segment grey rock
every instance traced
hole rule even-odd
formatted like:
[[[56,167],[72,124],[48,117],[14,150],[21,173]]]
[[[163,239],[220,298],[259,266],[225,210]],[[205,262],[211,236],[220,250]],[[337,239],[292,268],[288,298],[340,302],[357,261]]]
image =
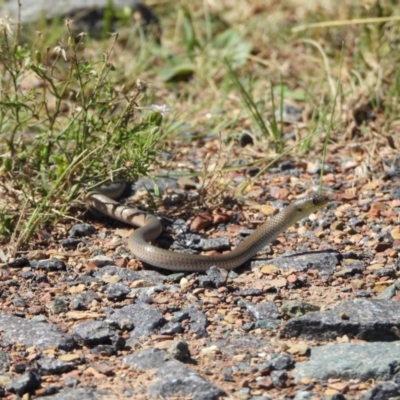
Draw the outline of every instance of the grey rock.
[[[40,369],[40,373],[43,375],[53,375],[51,374],[59,375],[63,373],[67,372],[73,369],[74,367],[74,363],[66,362],[61,360],[49,358],[47,357],[43,357],[37,361],[37,363]]]
[[[163,326],[160,330],[160,334],[171,335],[178,334],[176,333],[181,333],[185,330],[179,322],[168,322],[167,324]]]
[[[186,309],[189,311],[190,319],[189,330],[196,334],[196,338],[200,338],[208,336],[206,328],[208,324],[208,321],[206,316],[203,312],[198,310],[194,308],[189,308],[191,309]]]
[[[299,107],[284,103],[282,109],[280,106],[275,112],[275,117],[277,121],[279,121],[287,123],[294,123],[298,122],[302,120],[302,113],[303,109]]]
[[[292,355],[286,354],[275,353],[270,355],[270,360],[268,363],[269,366],[276,370],[285,370],[291,367],[293,363]]]
[[[70,387],[76,387],[81,381],[78,379],[72,376],[68,376],[68,374],[63,380],[65,386]]]
[[[364,263],[361,261],[357,260],[347,264],[341,269],[334,274],[336,277],[351,276],[355,275],[356,274],[362,274],[365,270],[366,269]]]
[[[128,322],[133,326],[133,330],[131,333],[131,339],[137,338],[143,336],[147,336],[155,330],[163,326],[166,322],[166,320],[158,310],[146,304],[132,304],[124,307],[107,316],[107,321],[115,325],[120,329],[124,329]]]
[[[117,343],[117,349],[115,345],[110,345],[104,344],[98,345],[90,349],[91,354],[97,354],[101,356],[111,356],[117,354],[117,350],[119,349],[123,349],[124,345],[124,344],[120,346],[119,347],[119,343]],[[117,338],[113,336],[112,340],[114,343],[113,339]],[[123,341],[123,338],[119,337],[119,338]]]
[[[125,390],[124,390],[123,394],[126,398],[130,398],[130,397],[134,396],[135,392],[131,391],[133,390],[127,389]]]
[[[136,353],[130,354],[122,358],[123,362],[131,367],[141,370],[153,369],[161,367],[166,361],[166,357],[167,353],[159,349],[149,348],[144,350],[135,352]]]
[[[79,310],[84,309],[90,306],[93,301],[101,302],[101,299],[99,295],[95,292],[91,290],[87,290],[77,295],[72,299],[70,304],[71,308],[75,310]]]
[[[167,352],[170,357],[175,359],[179,361],[183,361],[189,358],[190,356],[188,344],[186,341],[180,340],[175,342],[168,348]]]
[[[237,373],[236,374],[240,372],[247,374],[253,373],[257,371],[257,369],[255,366],[251,366],[249,362],[239,362],[237,363],[231,367],[233,373]]]
[[[16,293],[13,297],[13,305],[16,307],[21,307],[25,308],[27,305],[25,301],[17,294]]]
[[[225,285],[228,277],[228,272],[226,269],[218,268],[214,266],[213,266],[206,271],[206,275],[203,275],[199,276],[199,286],[201,287],[212,288],[218,288]]]
[[[253,322],[250,322],[243,324],[242,329],[243,330],[246,332],[248,332],[254,329],[255,327],[255,323]]]
[[[47,323],[30,321],[10,315],[0,313],[0,325],[2,328],[2,340],[11,343],[23,343],[26,347],[37,346],[41,349],[56,348],[68,351],[72,350],[76,344],[71,335],[65,333],[57,326]]]
[[[250,354],[251,353],[255,355],[262,351],[269,349],[270,345],[266,344],[263,340],[255,336],[251,335],[246,335],[235,338],[215,340],[210,343],[210,345],[215,345],[221,350],[222,354],[228,357],[242,353]]]
[[[250,315],[257,320],[276,319],[280,317],[280,313],[275,303],[271,301],[267,302],[257,303],[256,304],[246,301],[242,301],[237,304],[242,307],[245,307]]]
[[[8,371],[8,370],[10,366],[10,359],[9,354],[3,351],[0,351],[0,373],[4,373],[4,372]]]
[[[267,263],[286,270],[293,268],[300,272],[306,271],[309,269],[314,269],[320,271],[321,278],[326,279],[333,275],[334,270],[340,259],[340,253],[333,251],[321,251],[317,252],[311,252],[303,254],[298,254],[267,260],[251,261],[251,268],[256,269],[260,268]]]
[[[26,266],[30,266],[30,260],[25,257],[21,257],[19,258],[18,258],[13,261],[6,263],[7,267],[12,268],[22,268]]]
[[[398,399],[400,395],[400,387],[395,383],[390,381],[388,382],[384,382],[377,385],[367,391],[361,395],[360,400],[381,400],[394,399]]]
[[[26,393],[34,390],[41,386],[41,378],[36,372],[30,371],[20,376],[13,379],[7,387],[8,391],[15,393],[19,396],[21,396]]]
[[[65,262],[56,258],[52,258],[49,260],[30,261],[30,266],[34,269],[44,269],[48,271],[62,271],[66,270],[66,266]]]
[[[264,292],[264,291],[260,289],[248,288],[246,289],[244,289],[233,292],[233,295],[236,296],[240,296],[244,297],[251,296],[259,296],[263,294]]]
[[[114,264],[114,260],[110,258],[103,255],[97,255],[88,260],[97,266],[97,267],[102,268],[106,266],[113,266]]]
[[[389,286],[383,291],[376,296],[376,299],[384,299],[388,300],[392,298],[396,295],[397,291],[400,290],[400,280],[397,280],[395,283]]]
[[[374,290],[356,290],[356,292],[355,293],[357,297],[362,298],[368,298],[373,296],[375,292]]]
[[[175,312],[174,311],[173,317],[171,321],[174,322],[181,322],[185,320],[190,318],[190,315],[193,309],[191,308],[192,309],[187,309]]]
[[[67,388],[62,390],[54,396],[42,396],[36,397],[36,400],[79,400],[119,400],[120,396],[108,389],[84,388],[72,389],[74,388]]]
[[[128,269],[115,266],[106,266],[92,274],[96,277],[101,279],[104,274],[111,275],[117,275],[125,282],[133,282],[139,280],[146,280],[155,284],[162,284],[165,279],[163,275],[156,271],[151,270],[145,271],[133,271]]]
[[[289,320],[281,331],[281,337],[303,337],[310,340],[334,340],[336,337],[346,335],[351,338],[356,338],[371,341],[389,341],[398,340],[397,331],[400,327],[400,302],[385,300],[354,299],[348,301],[340,302],[329,311],[321,312],[312,312],[300,317]]]
[[[235,382],[235,381],[232,375],[232,368],[223,368],[222,371],[222,379],[227,382]]]
[[[150,398],[159,398],[163,397],[168,398],[189,396],[192,400],[218,400],[222,396],[228,395],[221,389],[203,379],[200,375],[193,371],[177,360],[170,360],[160,367],[157,373],[157,379],[155,383],[149,387],[149,392]]]
[[[252,396],[250,400],[273,400],[270,397],[266,396],[254,396],[253,398]]]
[[[294,398],[294,400],[312,400],[312,396],[313,397],[315,396],[312,394],[314,393],[302,390],[298,392],[297,392]]]
[[[126,295],[130,293],[131,289],[124,283],[115,283],[117,284],[113,284],[109,285],[105,293],[108,300],[114,301],[118,301],[123,300],[126,296]]]
[[[76,237],[89,236],[95,233],[95,229],[92,225],[85,223],[81,223],[73,225],[69,231],[69,236],[73,238]]]
[[[287,300],[289,301],[284,301],[282,302],[281,313],[288,316],[292,318],[297,317],[299,317],[308,313],[311,312],[319,311],[321,307],[307,303],[296,300]]]
[[[116,334],[105,321],[85,321],[78,325],[73,329],[73,336],[78,343],[82,345],[110,344],[111,338]]]
[[[356,227],[360,227],[364,225],[365,224],[364,221],[354,217],[352,218],[351,218],[347,221],[347,225],[348,225],[354,228]]]
[[[386,381],[392,379],[400,373],[400,342],[394,342],[390,343],[382,342],[374,343],[345,343],[321,346],[312,348],[309,361],[297,363],[293,372],[296,382],[305,377],[313,378],[319,380],[326,380],[331,378],[346,379],[359,379],[363,381],[370,379]]]
[[[323,400],[346,400],[345,396],[344,395],[340,393],[337,393],[332,395],[326,396],[324,396]]]
[[[48,308],[51,313],[56,314],[64,313],[68,311],[68,305],[64,299],[60,298],[59,298],[46,303],[46,307]]]
[[[18,275],[24,279],[31,279],[35,278],[35,274],[31,271],[21,271]]]
[[[392,189],[391,193],[391,197],[394,199],[400,199],[400,187],[396,187]]]
[[[287,382],[288,376],[286,372],[284,371],[279,370],[275,370],[270,373],[271,381],[272,379],[272,384],[277,388],[283,388],[287,386]]]
[[[32,317],[30,321],[35,322],[48,322],[46,316],[42,314],[38,315],[36,315]]]
[[[255,324],[255,328],[265,329],[270,330],[274,330],[279,328],[281,324],[281,320],[280,319],[276,319],[270,318],[272,319],[261,319],[256,321]]]

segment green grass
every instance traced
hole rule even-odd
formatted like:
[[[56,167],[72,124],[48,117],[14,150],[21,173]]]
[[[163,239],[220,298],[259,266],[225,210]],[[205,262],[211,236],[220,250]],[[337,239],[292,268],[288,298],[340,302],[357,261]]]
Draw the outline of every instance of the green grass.
[[[70,22],[56,21],[47,27],[42,21],[28,32],[4,21],[0,25],[0,175],[0,234],[18,248],[44,223],[67,216],[84,188],[115,178],[132,180],[160,169],[179,170],[209,176],[210,172],[197,169],[187,161],[187,153],[202,146],[205,137],[214,137],[216,147],[208,149],[212,174],[221,178],[221,188],[227,187],[223,177],[225,172],[259,165],[260,172],[236,189],[241,193],[279,160],[287,157],[317,161],[329,160],[329,149],[355,142],[368,147],[373,141],[375,151],[398,146],[398,121],[400,85],[398,39],[400,32],[396,8],[391,2],[372,2],[369,8],[362,2],[339,1],[331,5],[306,5],[294,0],[286,0],[255,6],[244,1],[220,3],[210,6],[205,2],[195,2],[184,7],[177,3],[160,3],[154,9],[162,22],[163,34],[161,47],[145,36],[139,25],[132,25],[129,13],[123,12],[118,36],[102,32],[103,39],[96,41],[82,34],[76,40]],[[368,102],[372,103],[379,116],[375,125],[365,121],[356,139],[348,133],[353,109]],[[298,123],[284,123],[283,104],[291,102],[307,111],[308,117]],[[242,130],[249,130],[256,141],[252,151],[238,147],[234,140]],[[172,161],[164,161],[158,156],[163,147],[175,154]],[[152,104],[164,105],[172,111],[163,116],[150,108]],[[110,26],[108,9],[105,26]],[[380,21],[367,19],[386,18]]]

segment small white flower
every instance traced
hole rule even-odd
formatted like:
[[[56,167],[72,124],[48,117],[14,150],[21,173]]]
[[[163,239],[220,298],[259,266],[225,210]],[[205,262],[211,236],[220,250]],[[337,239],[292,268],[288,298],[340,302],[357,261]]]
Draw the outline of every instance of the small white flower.
[[[171,111],[165,104],[161,105],[152,104],[150,107],[150,109],[156,112],[158,112],[162,114],[162,115],[166,114]]]

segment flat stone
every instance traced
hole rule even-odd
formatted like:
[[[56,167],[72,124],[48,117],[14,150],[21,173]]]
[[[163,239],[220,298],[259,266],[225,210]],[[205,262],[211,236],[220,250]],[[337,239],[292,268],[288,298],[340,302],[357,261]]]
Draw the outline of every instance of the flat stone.
[[[400,368],[400,342],[394,342],[390,343],[382,342],[374,343],[344,343],[315,347],[311,349],[311,353],[310,360],[305,362],[297,363],[293,372],[294,377],[297,382],[304,378],[308,378],[320,380],[335,379],[358,379],[362,381],[373,380],[388,380],[392,379],[399,374]]]
[[[203,379],[199,374],[192,370],[182,363],[176,360],[170,360],[163,365],[157,372],[157,380],[149,389],[149,398],[180,398],[187,397],[193,400],[219,400],[221,396],[226,396],[227,394],[221,389],[209,382]]]
[[[113,336],[115,336],[115,333],[105,321],[85,321],[78,325],[73,329],[73,336],[77,342],[84,345],[109,344]]]
[[[300,254],[295,254],[288,256],[265,260],[256,260],[251,262],[251,269],[258,269],[266,264],[274,266],[287,271],[293,268],[300,272],[304,272],[310,269],[318,270],[322,279],[327,279],[333,275],[334,270],[340,259],[340,253],[335,251],[320,251],[316,252],[311,252]]]
[[[241,301],[237,304],[242,307],[245,307],[250,315],[257,320],[276,319],[280,317],[280,313],[275,303],[271,301],[267,302],[257,303],[256,304],[249,302],[245,301]]]
[[[281,337],[301,337],[310,340],[333,340],[346,334],[349,338],[354,338],[371,341],[392,341],[400,339],[395,331],[400,329],[400,302],[388,300],[362,299],[361,298],[337,303],[331,310],[323,312],[311,312],[301,317],[294,318],[288,321],[280,333]]]
[[[159,310],[148,305],[140,303],[126,306],[108,315],[107,322],[114,324],[120,329],[122,330],[126,329],[127,325],[130,325],[132,330],[130,338],[137,338],[143,336],[147,336],[157,329],[163,326],[166,322],[165,318],[162,315]]]
[[[76,344],[72,336],[63,332],[58,326],[48,323],[30,321],[25,319],[5,314],[0,314],[0,325],[2,329],[2,340],[11,343],[23,343],[26,347],[37,346],[43,350],[49,348],[56,348],[68,351],[72,350],[76,345]]]
[[[67,372],[73,369],[74,367],[74,363],[64,361],[56,359],[45,357],[42,356],[37,362],[37,363],[40,368],[40,373],[44,375],[53,375],[51,374],[59,375],[63,373]]]
[[[166,362],[165,358],[167,353],[165,351],[158,349],[150,348],[140,351],[136,352],[127,356],[123,357],[122,361],[126,364],[136,369],[141,370],[153,369],[161,367]]]

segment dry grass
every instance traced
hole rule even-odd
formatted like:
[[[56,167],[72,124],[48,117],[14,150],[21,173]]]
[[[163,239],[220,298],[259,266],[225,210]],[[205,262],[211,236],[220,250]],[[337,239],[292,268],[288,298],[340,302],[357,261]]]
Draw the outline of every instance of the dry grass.
[[[324,149],[330,150],[359,145],[369,155],[365,165],[383,153],[392,158],[399,146],[399,117],[400,73],[398,69],[400,26],[396,5],[389,1],[243,1],[196,1],[186,5],[160,1],[149,3],[160,18],[163,30],[161,48],[131,26],[122,28],[118,37],[97,41],[82,37],[82,42],[73,43],[67,25],[57,30],[40,25],[41,34],[20,46],[16,25],[10,25],[11,35],[5,20],[2,25],[1,53],[0,132],[1,171],[0,234],[16,248],[34,233],[43,223],[68,214],[69,207],[78,196],[82,186],[114,176],[133,177],[162,169],[181,170],[188,167],[196,174],[205,170],[187,161],[191,154],[208,155],[207,173],[222,175],[224,171],[256,165],[264,167],[283,157],[319,160]],[[151,104],[166,105],[171,111],[163,117],[161,134],[148,109]],[[282,104],[293,104],[303,111],[297,122],[283,122]],[[250,131],[256,143],[251,149],[238,146],[237,139],[243,130]],[[173,161],[163,161],[157,156],[163,146],[174,154]],[[245,95],[263,118],[262,124],[255,117]],[[137,86],[138,79],[148,86],[147,91]],[[217,138],[210,143],[203,138]],[[227,60],[233,72],[229,74]]]

